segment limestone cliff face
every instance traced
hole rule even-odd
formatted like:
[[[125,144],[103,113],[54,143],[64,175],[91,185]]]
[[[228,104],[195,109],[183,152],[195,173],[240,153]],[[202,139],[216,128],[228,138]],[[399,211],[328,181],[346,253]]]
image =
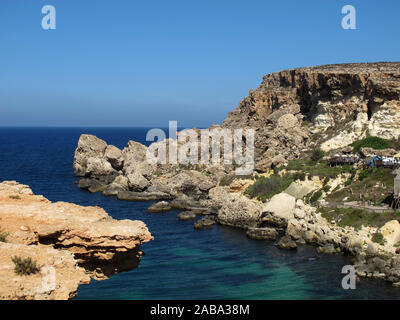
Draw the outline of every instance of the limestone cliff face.
[[[336,149],[351,143],[360,136],[365,135],[367,130],[372,135],[394,140],[400,136],[400,63],[361,63],[359,64],[343,64],[304,68],[282,71],[264,76],[261,84],[255,91],[251,90],[248,96],[242,100],[237,108],[229,114],[222,126],[227,127],[250,127],[257,128],[256,148],[259,164],[270,165],[278,155],[285,157],[295,157],[300,155],[303,149],[311,147],[310,137],[313,133],[330,131],[336,133],[326,137],[325,141],[321,141],[323,149],[328,150]],[[284,148],[291,148],[291,152],[284,152]],[[311,121],[311,125],[307,126],[305,120]],[[271,160],[263,161],[266,157]]]
[[[100,280],[114,273],[134,268],[138,266],[141,253],[139,249],[140,245],[153,239],[145,224],[141,221],[123,220],[114,220],[102,209],[98,207],[84,207],[69,203],[61,202],[52,203],[42,196],[34,195],[28,186],[22,185],[14,181],[0,182],[0,224],[1,232],[7,234],[6,242],[0,242],[0,299],[67,299],[75,295],[79,284],[89,282],[91,277]],[[36,274],[25,276],[19,276],[14,273],[14,266],[11,260],[11,256],[19,256],[23,258],[31,258],[37,261],[40,271]]]

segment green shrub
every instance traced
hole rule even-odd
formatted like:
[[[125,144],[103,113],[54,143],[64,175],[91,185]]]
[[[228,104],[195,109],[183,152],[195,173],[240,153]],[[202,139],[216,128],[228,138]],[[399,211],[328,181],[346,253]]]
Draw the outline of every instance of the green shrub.
[[[228,186],[232,184],[235,179],[250,179],[254,180],[254,176],[252,174],[248,175],[243,175],[227,174],[229,175],[225,175],[220,181],[220,186]]]
[[[374,233],[372,237],[372,241],[381,245],[384,245],[386,243],[386,239],[384,237],[382,233],[378,232],[377,232],[375,233]]]
[[[15,257],[12,257],[12,261],[15,265],[14,272],[19,275],[28,275],[33,274],[38,272],[39,270],[36,264],[36,261],[32,260],[29,256],[29,258],[22,258],[17,256],[13,256]]]
[[[252,198],[258,197],[257,198],[262,201],[267,199],[281,192],[285,189],[294,181],[292,175],[285,175],[281,177],[279,174],[274,174],[267,178],[263,176],[259,177],[254,183],[246,189],[245,194],[248,194]]]
[[[20,200],[21,199],[19,195],[10,195],[9,198],[11,199]]]
[[[325,185],[322,189],[323,191],[328,192],[330,192],[328,191],[332,188],[328,185]]]
[[[324,157],[325,153],[322,149],[318,148],[317,148],[315,149],[314,149],[312,153],[311,158],[314,161],[318,161],[322,159]]]
[[[305,181],[306,177],[306,176],[305,172],[298,172],[294,173],[292,177],[293,177],[293,180],[298,180]]]
[[[0,242],[6,242],[6,239],[9,234],[9,233],[4,232],[0,227]]]
[[[348,178],[350,179],[346,180],[344,184],[346,187],[352,184],[353,180],[352,178]]]
[[[367,169],[364,169],[360,171],[359,176],[359,181],[361,181],[365,179],[366,178],[371,175],[371,171]]]
[[[353,142],[351,145],[353,147],[354,151],[358,152],[361,148],[366,147],[372,148],[376,150],[380,150],[389,148],[390,147],[390,143],[388,140],[381,138],[373,136],[372,136],[367,137],[367,138]]]
[[[309,201],[311,203],[313,203],[320,199],[322,195],[322,190],[318,190],[318,191],[314,193],[311,197]]]
[[[304,159],[296,159],[294,160],[289,160],[288,165],[284,168],[288,171],[299,171],[303,172],[307,177],[307,175],[311,177],[317,176],[321,179],[328,177],[332,180],[341,174],[350,173],[354,171],[352,166],[348,164],[342,166],[338,166],[332,167],[330,166],[328,161],[320,161],[318,162],[310,160]]]

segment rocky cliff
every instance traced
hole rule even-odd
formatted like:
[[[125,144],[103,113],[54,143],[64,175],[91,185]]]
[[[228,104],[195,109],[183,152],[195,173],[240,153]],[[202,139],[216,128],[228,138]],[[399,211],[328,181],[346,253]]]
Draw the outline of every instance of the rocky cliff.
[[[228,116],[221,126],[238,128],[249,127],[256,128],[256,161],[258,169],[265,170],[272,164],[282,164],[289,158],[296,158],[317,144],[327,151],[343,147],[366,134],[396,140],[400,134],[400,63],[361,63],[359,64],[343,64],[304,68],[282,71],[264,76],[261,84],[256,90],[252,90]]]
[[[29,187],[13,181],[0,182],[0,229],[4,242],[0,242],[0,299],[67,299],[75,296],[79,284],[90,282],[90,278],[101,280],[114,273],[138,267],[141,254],[140,245],[153,239],[145,224],[141,221],[123,220],[118,221],[113,219],[102,209],[98,207],[84,207],[69,203],[61,202],[52,203],[42,196],[34,195]],[[32,259],[37,263],[38,272],[30,275],[20,276],[14,273],[13,256]]]
[[[333,65],[284,71],[265,76],[261,85],[249,94],[227,118],[220,128],[255,128],[255,163],[258,174],[236,176],[234,166],[217,164],[171,165],[149,164],[146,158],[147,147],[132,140],[121,150],[92,135],[81,135],[74,157],[74,172],[80,179],[78,184],[80,188],[129,201],[158,200],[170,200],[159,205],[186,210],[180,216],[195,220],[197,214],[206,216],[194,224],[195,229],[201,221],[210,227],[216,221],[222,224],[245,229],[248,237],[266,240],[279,240],[277,245],[282,248],[293,248],[306,243],[317,245],[321,252],[345,252],[356,257],[356,268],[359,275],[386,279],[400,286],[399,257],[394,244],[398,244],[400,228],[394,221],[378,232],[389,234],[393,238],[387,246],[374,243],[373,236],[379,228],[365,228],[358,232],[352,227],[339,227],[335,221],[327,221],[317,210],[301,200],[311,200],[311,195],[343,189],[347,182],[358,181],[359,174],[336,170],[314,161],[307,166],[310,172],[306,172],[306,165],[312,150],[318,147],[331,151],[347,146],[357,139],[368,134],[390,139],[398,139],[400,134],[400,63],[374,63]],[[295,171],[299,174],[283,193],[276,194],[271,198],[261,198],[265,203],[242,193],[248,186],[256,183],[260,177],[264,178],[264,195],[273,187],[277,190],[286,185],[283,176],[293,174],[285,171]],[[296,158],[302,158],[302,163],[295,169],[283,165]],[[279,165],[273,181],[268,179]]]
[[[368,63],[366,64],[353,64],[331,65],[290,70],[270,74],[265,76],[261,85],[242,100],[237,108],[231,112],[221,126],[223,128],[252,128],[256,130],[255,139],[255,169],[261,172],[265,172],[276,166],[280,166],[295,158],[307,158],[313,149],[320,147],[328,151],[347,146],[355,140],[368,134],[375,135],[389,139],[397,139],[400,134],[400,63]],[[123,151],[94,136],[85,134],[80,137],[74,159],[74,174],[81,178],[78,186],[91,192],[98,192],[124,200],[178,200],[185,197],[191,199],[186,207],[214,207],[218,207],[210,196],[210,190],[233,175],[233,166],[213,164],[199,165],[151,165],[146,158],[147,147],[135,141],[130,141]],[[221,216],[220,221],[230,222]]]

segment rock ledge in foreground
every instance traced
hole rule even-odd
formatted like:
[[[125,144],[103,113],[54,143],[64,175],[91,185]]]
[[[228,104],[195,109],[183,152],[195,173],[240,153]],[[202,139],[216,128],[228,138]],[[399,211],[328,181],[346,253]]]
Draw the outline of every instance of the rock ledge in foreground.
[[[68,299],[75,296],[79,284],[90,282],[90,278],[101,280],[115,273],[136,268],[139,264],[139,260],[142,253],[139,249],[140,245],[153,239],[145,224],[141,221],[123,220],[114,220],[102,209],[98,207],[84,207],[70,203],[60,202],[53,203],[42,196],[33,194],[29,187],[13,181],[5,181],[0,184],[0,228],[8,234],[5,243],[0,242],[0,299]],[[38,263],[39,273],[27,276],[19,276],[14,273],[14,263],[10,260],[12,256],[30,257]]]

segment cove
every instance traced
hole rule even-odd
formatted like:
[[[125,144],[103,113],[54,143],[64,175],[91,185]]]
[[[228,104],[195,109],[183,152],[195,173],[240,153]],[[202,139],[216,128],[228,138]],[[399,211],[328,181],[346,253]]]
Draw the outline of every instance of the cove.
[[[395,299],[400,296],[400,290],[380,281],[361,279],[355,290],[343,290],[341,286],[343,276],[341,268],[351,262],[348,258],[340,255],[334,256],[318,255],[314,247],[302,246],[296,252],[279,250],[272,242],[249,240],[241,230],[217,225],[211,230],[194,230],[192,221],[177,221],[177,210],[161,214],[153,214],[144,212],[152,202],[127,202],[80,190],[76,185],[72,170],[73,153],[80,134],[85,133],[93,134],[121,148],[125,146],[130,138],[145,144],[146,128],[0,128],[0,180],[13,180],[30,185],[34,193],[43,195],[52,201],[65,201],[85,205],[96,205],[105,209],[115,219],[136,219],[144,221],[155,238],[152,242],[142,245],[144,253],[139,268],[118,274],[105,281],[93,281],[88,285],[82,285],[79,289],[77,299],[280,299]]]

